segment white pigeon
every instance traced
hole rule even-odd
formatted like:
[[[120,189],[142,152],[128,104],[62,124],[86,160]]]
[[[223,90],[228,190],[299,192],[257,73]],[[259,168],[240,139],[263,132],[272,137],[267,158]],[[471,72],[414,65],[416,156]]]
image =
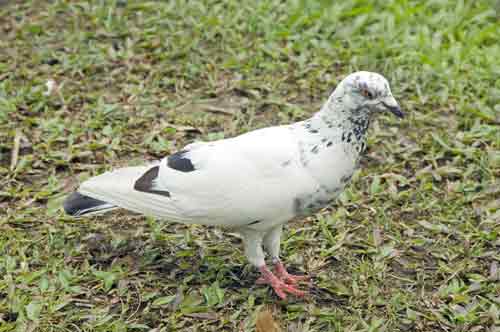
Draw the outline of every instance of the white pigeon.
[[[243,237],[245,253],[250,263],[257,267],[262,275],[258,282],[270,284],[280,298],[286,298],[286,293],[302,296],[304,292],[296,288],[296,283],[307,277],[290,275],[279,259],[280,241],[283,224],[298,216],[307,216],[329,204],[347,185],[366,146],[366,133],[373,114],[388,111],[401,118],[403,114],[392,94],[387,80],[379,74],[361,71],[349,75],[340,83],[320,110],[309,119],[292,124],[265,128],[249,132],[236,137],[210,142],[196,142],[154,164],[143,166],[121,168],[92,178],[82,183],[77,192],[70,195],[64,203],[64,209],[69,215],[80,216],[117,208],[122,208],[174,222],[224,226],[238,231]],[[273,273],[266,265],[264,250],[269,254],[275,268]]]

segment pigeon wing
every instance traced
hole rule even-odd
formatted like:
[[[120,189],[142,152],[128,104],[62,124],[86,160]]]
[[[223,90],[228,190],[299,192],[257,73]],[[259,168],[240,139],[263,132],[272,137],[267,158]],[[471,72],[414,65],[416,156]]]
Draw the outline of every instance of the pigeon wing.
[[[284,222],[293,217],[293,202],[295,197],[314,188],[315,182],[300,165],[297,144],[288,126],[261,129],[233,138],[213,142],[193,144],[180,151],[161,160],[159,164],[141,168],[127,168],[104,174],[83,183],[79,191],[83,194],[134,211],[179,222],[231,226],[236,227],[256,223],[269,223]]]

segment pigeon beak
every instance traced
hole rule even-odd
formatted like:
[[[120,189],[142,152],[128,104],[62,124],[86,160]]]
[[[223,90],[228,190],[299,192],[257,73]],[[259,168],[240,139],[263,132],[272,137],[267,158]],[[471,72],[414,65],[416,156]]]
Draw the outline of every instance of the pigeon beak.
[[[402,112],[400,107],[394,98],[392,96],[382,101],[382,105],[389,111],[399,118],[404,118],[404,113]]]

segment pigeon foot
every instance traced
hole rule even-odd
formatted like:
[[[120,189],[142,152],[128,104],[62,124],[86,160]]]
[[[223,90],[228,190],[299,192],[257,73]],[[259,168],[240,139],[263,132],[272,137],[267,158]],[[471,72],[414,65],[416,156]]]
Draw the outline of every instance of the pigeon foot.
[[[279,279],[288,284],[296,285],[299,281],[305,281],[310,280],[310,277],[306,275],[295,275],[288,273],[288,272],[285,267],[281,261],[279,261],[274,265],[275,269],[275,274]]]
[[[274,274],[265,266],[260,267],[259,269],[262,275],[257,281],[258,284],[267,284],[271,286],[279,297],[284,300],[287,296],[286,293],[288,293],[299,297],[303,297],[306,293],[296,288],[292,285],[286,283]]]

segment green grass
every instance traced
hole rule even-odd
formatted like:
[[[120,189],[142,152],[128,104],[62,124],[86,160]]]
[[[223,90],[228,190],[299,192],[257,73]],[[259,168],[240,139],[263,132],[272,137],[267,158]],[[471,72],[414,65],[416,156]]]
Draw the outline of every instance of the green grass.
[[[450,331],[500,332],[500,129],[500,3],[493,1],[320,1],[137,1],[53,1],[7,1],[0,5],[0,283],[0,331],[253,331],[256,311],[268,304],[285,331]],[[284,259],[294,267],[315,276],[310,298],[280,302],[268,288],[252,285],[258,273],[247,264],[238,239],[215,228],[171,224],[124,213],[79,220],[66,217],[59,208],[62,200],[81,180],[110,168],[163,156],[196,139],[213,140],[273,124],[294,122],[315,112],[342,77],[358,69],[381,72],[390,80],[394,94],[409,116],[401,123],[389,117],[380,118],[370,130],[368,151],[352,184],[331,208],[311,218],[289,223],[282,245]],[[44,95],[46,80],[53,79],[59,87],[50,95]],[[19,154],[14,164],[10,160],[17,144]]]

